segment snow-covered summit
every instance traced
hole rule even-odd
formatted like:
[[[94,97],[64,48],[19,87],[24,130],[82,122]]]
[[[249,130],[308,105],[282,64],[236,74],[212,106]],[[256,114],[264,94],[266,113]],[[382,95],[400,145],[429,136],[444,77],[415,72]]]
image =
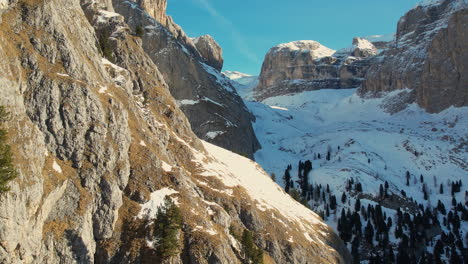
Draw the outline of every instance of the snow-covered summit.
[[[239,95],[245,100],[250,101],[254,100],[253,93],[253,91],[254,87],[258,85],[258,76],[254,76],[236,71],[224,71],[223,74],[225,76],[231,80],[233,85],[236,89]]]
[[[272,48],[269,52],[277,52],[288,51],[286,52],[295,51],[310,52],[314,58],[320,58],[328,56],[332,56],[335,52],[335,50],[329,48],[323,45],[316,41],[310,40],[301,40],[299,41],[295,41],[287,43],[280,44]]]
[[[364,57],[369,57],[377,54],[378,50],[377,49],[373,44],[372,42],[364,38],[357,37],[353,39],[353,41],[352,45],[346,48],[341,49],[334,54],[336,56],[345,56]]]
[[[254,77],[251,75],[247,74],[236,71],[224,71],[223,73],[224,75],[232,80],[235,80],[248,77]]]

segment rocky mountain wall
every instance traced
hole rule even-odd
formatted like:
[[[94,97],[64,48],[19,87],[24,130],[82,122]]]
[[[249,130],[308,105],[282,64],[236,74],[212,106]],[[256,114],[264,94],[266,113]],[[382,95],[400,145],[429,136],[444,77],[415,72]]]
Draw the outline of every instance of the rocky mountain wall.
[[[255,163],[232,153],[226,156],[239,161],[238,167],[255,171],[251,178],[260,177],[262,186],[275,190],[271,195],[285,197],[280,204],[273,204],[266,194],[249,192],[250,187],[242,183],[232,167],[227,167],[209,152],[228,153],[198,139],[192,131],[189,122],[172,96],[164,75],[145,51],[143,39],[135,36],[123,17],[108,10],[119,10],[107,1],[81,0],[21,0],[3,7],[0,26],[0,102],[12,115],[6,125],[19,177],[10,183],[11,191],[0,195],[0,263],[245,263],[238,241],[229,234],[230,227],[251,230],[255,235],[255,244],[263,250],[269,263],[349,263],[349,254],[336,234],[314,214],[281,191]],[[176,201],[182,213],[183,226],[180,232],[180,254],[163,260],[156,252],[154,242],[157,238],[154,229],[155,205],[161,195],[170,197]],[[287,214],[277,208],[296,208],[296,213]],[[113,50],[110,57],[104,58],[109,47]],[[239,183],[230,186],[228,179]]]
[[[253,153],[260,147],[252,128],[253,115],[248,111],[243,102],[229,81],[218,70],[207,64],[190,39],[185,38],[185,33],[180,30],[175,35],[171,25],[166,27],[158,21],[147,15],[144,9],[128,1],[118,0],[113,0],[114,7],[117,13],[121,14],[125,17],[125,21],[132,29],[142,25],[146,33],[142,36],[143,48],[160,70],[166,81],[172,94],[189,120],[193,130],[200,138],[248,157],[253,158]]]
[[[435,1],[426,5],[420,5],[410,11],[401,18],[398,24],[396,43],[390,48],[374,59],[362,87],[359,92],[362,97],[376,97],[385,92],[403,89],[410,89],[413,94],[413,100],[408,103],[415,102],[431,113],[439,112],[452,106],[459,107],[468,105],[468,35],[466,29],[468,25],[468,2],[464,0],[446,0],[442,1]]]
[[[360,38],[355,38],[351,47],[339,51],[335,51],[328,48],[315,41],[300,41],[282,44],[271,49],[265,57],[260,76],[258,85],[254,91],[257,100],[263,100],[269,97],[312,90],[325,89],[340,89],[355,88],[360,86],[369,66],[369,57],[376,55],[378,50],[368,41]]]

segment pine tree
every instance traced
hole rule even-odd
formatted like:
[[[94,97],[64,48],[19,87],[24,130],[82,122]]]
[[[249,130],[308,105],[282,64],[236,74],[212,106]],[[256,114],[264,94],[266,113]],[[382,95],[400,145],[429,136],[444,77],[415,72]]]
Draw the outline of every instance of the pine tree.
[[[285,190],[288,194],[290,189],[291,174],[290,176],[291,165],[288,165],[288,166],[284,173],[283,178],[284,184],[285,186]]]
[[[359,264],[360,262],[359,245],[360,244],[359,237],[357,236],[355,236],[352,242],[351,248],[352,248],[351,252],[352,256],[352,263],[355,264]]]
[[[141,25],[137,25],[139,26],[136,26],[135,33],[135,35],[141,38],[143,37],[145,33],[143,27]]]
[[[364,232],[365,238],[368,244],[373,244],[374,230],[372,225],[369,220]]]
[[[109,34],[106,32],[105,32],[101,34],[99,38],[99,46],[102,53],[105,58],[111,62],[114,62],[113,54],[112,53],[112,49],[109,40]]]
[[[362,186],[362,184],[361,183],[357,183],[356,186],[356,192],[362,192],[363,191]]]
[[[241,242],[243,250],[245,256],[249,261],[249,263],[256,264],[262,264],[263,262],[263,251],[255,246],[253,239],[252,233],[248,230],[244,229]]]
[[[11,147],[7,143],[7,132],[3,128],[3,124],[7,121],[9,117],[9,113],[5,109],[3,106],[0,106],[0,194],[9,191],[8,183],[12,180],[17,177],[18,173],[16,169],[13,164],[13,157],[11,151]]]
[[[358,212],[359,211],[361,207],[361,203],[359,198],[358,198],[355,203],[355,211]]]
[[[312,170],[312,162],[309,160],[308,160],[304,163],[303,164],[303,168],[302,177],[300,178],[301,192],[301,193],[304,198],[307,197],[308,190],[309,184],[309,175]]]
[[[440,184],[439,193],[442,194],[444,193],[443,186],[443,184]]]
[[[342,204],[345,204],[347,198],[345,192],[343,192],[342,195],[341,200]]]
[[[155,235],[158,241],[157,248],[157,252],[162,258],[166,258],[180,254],[179,235],[182,225],[182,218],[180,210],[172,201],[169,197],[166,197],[164,203],[164,207],[160,207],[158,210],[155,221]]]

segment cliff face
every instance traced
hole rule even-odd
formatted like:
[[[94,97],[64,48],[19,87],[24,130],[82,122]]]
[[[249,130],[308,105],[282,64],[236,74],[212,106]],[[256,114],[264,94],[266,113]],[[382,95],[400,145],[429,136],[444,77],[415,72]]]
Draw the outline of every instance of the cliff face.
[[[412,92],[412,99],[429,112],[439,112],[451,106],[459,107],[468,105],[468,91],[467,87],[468,79],[468,36],[466,28],[468,24],[468,3],[464,0],[445,0],[443,1],[428,1],[410,11],[399,21],[395,45],[382,53],[379,57],[375,58],[359,93],[363,96],[378,96],[383,92],[409,88]]]
[[[223,64],[222,49],[210,35],[206,35],[192,39],[193,42],[203,58],[205,63],[219,71],[222,71]]]
[[[133,29],[122,16],[110,10],[120,10],[108,1],[83,0],[13,1],[2,7],[0,27],[0,101],[12,114],[6,126],[20,176],[10,184],[11,191],[0,196],[0,263],[162,263],[155,253],[154,214],[163,197],[168,195],[176,201],[182,212],[183,224],[180,237],[181,254],[163,263],[245,263],[238,241],[230,235],[229,228],[248,229],[255,233],[255,241],[272,263],[344,263],[349,261],[348,253],[335,233],[314,214],[282,192],[254,162],[199,140],[192,131],[188,121],[169,92],[171,82],[145,51],[147,40],[132,35]],[[112,49],[111,57],[105,59],[97,44]],[[185,77],[182,64],[173,69]]]
[[[376,54],[377,50],[369,41],[359,38],[355,38],[351,47],[341,50],[337,52],[322,45],[315,41],[298,41],[279,45],[271,49],[265,57],[261,73],[259,79],[259,84],[255,89],[255,97],[259,100],[263,100],[269,97],[291,93],[328,88],[338,89],[359,87],[369,66],[368,58]]]
[[[114,7],[117,12],[123,15],[130,28],[143,27],[145,31],[143,38],[143,48],[160,70],[168,84],[170,91],[189,120],[193,130],[200,138],[208,141],[251,158],[256,150],[260,147],[253,131],[251,123],[254,119],[228,80],[218,71],[204,62],[206,57],[202,56],[193,43],[179,27],[171,24],[166,27],[158,21],[149,16],[142,8],[128,1],[118,0],[113,0]],[[179,28],[174,32],[173,28]]]

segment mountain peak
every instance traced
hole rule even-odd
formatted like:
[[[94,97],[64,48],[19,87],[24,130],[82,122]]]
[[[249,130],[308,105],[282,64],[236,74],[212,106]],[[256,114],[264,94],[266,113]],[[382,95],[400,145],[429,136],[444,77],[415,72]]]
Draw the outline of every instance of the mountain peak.
[[[283,43],[276,46],[271,49],[269,53],[285,52],[289,52],[294,51],[299,52],[308,52],[316,59],[324,57],[333,55],[335,52],[335,50],[329,48],[316,41],[312,40],[302,40],[298,41],[295,41],[287,43]]]

